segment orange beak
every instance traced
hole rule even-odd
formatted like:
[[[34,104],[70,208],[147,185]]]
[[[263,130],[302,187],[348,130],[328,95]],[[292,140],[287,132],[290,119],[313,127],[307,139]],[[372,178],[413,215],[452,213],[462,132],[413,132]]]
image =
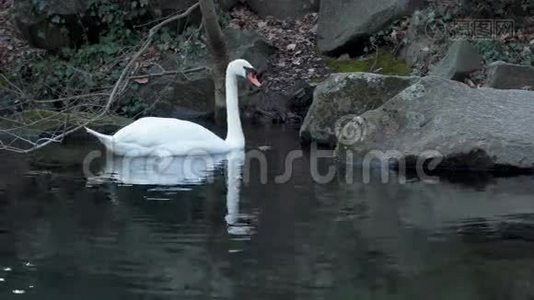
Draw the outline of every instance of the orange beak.
[[[249,73],[246,78],[250,83],[259,88],[261,87],[261,84],[257,78],[256,74],[252,73]]]

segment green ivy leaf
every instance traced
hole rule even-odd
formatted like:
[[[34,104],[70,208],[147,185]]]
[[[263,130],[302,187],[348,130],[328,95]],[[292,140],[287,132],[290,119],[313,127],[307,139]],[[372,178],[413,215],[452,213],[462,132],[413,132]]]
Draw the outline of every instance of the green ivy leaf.
[[[44,31],[42,30],[38,30],[37,32],[37,36],[41,39],[46,39],[46,35]]]
[[[57,15],[55,15],[51,18],[51,22],[55,24],[59,24],[63,21],[62,20],[61,16]]]

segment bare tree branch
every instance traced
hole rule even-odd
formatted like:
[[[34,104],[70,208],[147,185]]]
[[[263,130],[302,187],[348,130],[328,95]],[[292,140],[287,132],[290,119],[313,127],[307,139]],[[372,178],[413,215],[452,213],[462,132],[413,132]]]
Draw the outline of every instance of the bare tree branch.
[[[222,30],[219,24],[213,0],[199,0],[201,10],[203,19],[202,23],[206,34],[208,47],[212,58],[213,69],[212,70],[212,74],[215,90],[215,118],[217,122],[221,122],[224,114],[223,110],[226,105],[225,92],[225,84],[226,68],[229,62],[229,58],[226,47],[226,44]]]
[[[202,71],[207,69],[204,67],[196,67],[198,68],[194,68],[183,70],[161,71],[163,72],[158,73],[146,74],[142,75],[130,76],[129,78],[130,80],[139,79],[144,79],[154,77],[158,77],[172,75],[181,74],[183,75],[191,73],[198,72]]]
[[[87,98],[99,96],[108,96],[111,94],[107,93],[89,93],[91,94],[86,94],[73,96],[60,98],[53,99],[39,100],[29,100],[36,103],[49,103],[60,102],[64,101],[75,100],[83,98]]]
[[[50,116],[44,117],[36,121],[28,123],[11,120],[5,120],[20,126],[8,129],[1,129],[0,132],[13,137],[12,141],[8,143],[0,140],[0,150],[6,150],[19,153],[29,153],[44,147],[52,143],[61,142],[65,137],[98,120],[105,116],[109,111],[120,93],[127,87],[132,76],[128,76],[131,74],[136,62],[151,44],[154,36],[161,28],[170,23],[188,16],[201,5],[196,3],[183,12],[169,17],[156,25],[150,29],[148,34],[139,48],[129,59],[128,63],[123,69],[119,77],[112,88],[111,93],[96,93],[46,100],[32,100],[31,102],[42,104],[66,101],[74,101],[87,98],[100,98],[107,97],[105,104],[101,106],[96,103],[86,104],[80,104],[73,107],[78,108],[82,106],[100,107],[99,112],[91,118],[83,122],[77,124],[73,128],[68,128],[69,118],[70,114],[65,114],[65,111],[57,113],[64,115],[65,119],[61,122],[62,132],[58,134],[56,129],[49,138],[40,138],[36,141],[32,141],[23,137],[16,135],[13,130],[32,126],[37,123],[54,119]],[[12,83],[2,74],[0,76],[19,94],[24,95],[24,92],[18,87]],[[31,146],[24,149],[11,146],[18,140],[23,141]]]

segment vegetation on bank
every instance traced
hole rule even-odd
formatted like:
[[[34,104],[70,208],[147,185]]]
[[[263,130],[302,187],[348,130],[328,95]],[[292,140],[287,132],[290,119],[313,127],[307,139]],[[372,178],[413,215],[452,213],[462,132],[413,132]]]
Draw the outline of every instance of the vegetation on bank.
[[[200,40],[199,28],[192,30],[187,27],[178,34],[176,28],[171,28],[174,21],[183,21],[199,8],[199,4],[194,4],[182,12],[163,18],[151,20],[138,25],[116,8],[105,10],[114,17],[101,17],[109,22],[99,30],[98,41],[93,43],[89,37],[80,44],[47,51],[30,51],[14,60],[0,75],[0,83],[3,88],[0,96],[2,120],[0,146],[4,149],[20,152],[32,151],[50,143],[59,142],[67,135],[73,133],[84,126],[110,116],[112,120],[118,120],[114,115],[134,117],[144,113],[150,102],[138,98],[137,93],[128,91],[136,89],[139,85],[147,83],[151,75],[144,72],[153,65],[161,67],[158,63],[162,55],[169,54],[176,58],[184,57],[188,51],[194,52],[196,47],[205,47]],[[71,29],[63,19],[53,16],[50,22],[55,22],[65,30]],[[101,8],[111,4],[104,2],[98,2]],[[39,127],[43,131],[39,134],[34,134]],[[57,124],[54,128],[49,128],[51,123]]]
[[[396,57],[389,51],[380,49],[364,58],[358,59],[328,59],[327,64],[331,67],[333,71],[340,73],[351,72],[364,72],[377,73],[387,75],[401,75],[405,76],[410,74],[411,71],[408,65],[403,60]]]
[[[49,13],[48,0],[20,1],[18,5],[30,5],[24,10],[36,18],[44,16],[43,24],[30,41],[35,45],[42,45],[46,42],[63,46],[52,49],[28,51],[4,67],[0,79],[0,115],[27,116],[21,112],[34,111],[61,112],[61,120],[68,119],[73,112],[92,114],[102,108],[113,86],[121,76],[130,59],[139,49],[150,29],[168,15],[153,8],[148,0],[115,1],[95,0],[86,1],[84,12],[74,19],[55,13]],[[534,6],[533,0],[509,0],[497,2],[478,0],[462,6],[450,2],[434,1],[426,8],[418,13],[421,17],[421,24],[415,24],[413,16],[403,18],[360,42],[361,56],[348,58],[346,54],[340,58],[320,56],[315,46],[318,14],[311,14],[300,20],[276,20],[272,18],[259,18],[247,9],[239,8],[230,13],[218,9],[219,21],[233,28],[257,31],[277,48],[277,52],[272,58],[265,76],[271,83],[265,88],[280,92],[291,82],[302,80],[315,83],[329,72],[370,72],[389,75],[425,75],[432,64],[441,58],[448,46],[447,36],[433,37],[428,52],[431,57],[418,69],[405,61],[400,53],[401,49],[411,43],[428,37],[427,29],[437,23],[442,24],[450,29],[455,27],[454,21],[468,16],[474,18],[522,18],[526,21],[516,23],[516,33],[511,36],[504,35],[485,40],[472,39],[487,63],[499,60],[521,64],[534,65],[534,36],[528,26],[534,26],[529,14]],[[128,118],[136,118],[143,115],[150,106],[150,102],[140,98],[135,90],[147,83],[148,79],[137,75],[148,74],[151,68],[168,71],[174,71],[161,66],[163,60],[172,59],[175,67],[185,65],[188,60],[195,60],[198,53],[206,53],[206,44],[198,13],[167,25],[155,33],[152,44],[142,55],[128,75],[130,84],[121,88],[120,92],[132,91],[114,102],[109,112]],[[32,123],[31,118],[23,118],[22,123]]]
[[[133,1],[130,9],[124,10],[115,2],[93,0],[88,3],[88,17],[96,19],[94,25],[99,31],[97,36],[87,31],[83,32],[83,43],[70,47],[65,47],[52,51],[34,51],[15,60],[4,73],[5,77],[3,81],[7,81],[19,87],[24,93],[24,97],[35,100],[52,99],[91,94],[105,91],[117,81],[129,58],[138,48],[151,27],[158,21],[150,18],[145,7],[147,0]],[[186,26],[179,35],[175,26],[166,26],[156,33],[153,39],[153,46],[148,49],[136,67],[137,72],[159,61],[162,56],[172,56],[177,60],[204,47],[199,27]],[[117,104],[114,111],[128,117],[134,117],[142,113],[146,107],[139,99],[129,98]],[[55,109],[49,102],[37,101],[25,101],[15,108],[16,111],[28,109]],[[56,14],[48,17],[51,22],[62,28],[67,25],[65,20]],[[57,107],[63,104],[52,103]]]
[[[135,50],[157,17],[149,7],[148,0],[131,1],[129,6],[125,6],[116,1],[91,0],[87,2],[86,12],[79,21],[84,29],[79,32],[80,36],[73,47],[65,47],[55,51],[36,51],[18,59],[9,67],[10,72],[4,72],[8,80],[17,85],[24,88],[25,96],[34,99],[50,99],[98,92],[113,84],[117,79],[127,60],[125,58]],[[334,72],[374,72],[384,74],[406,75],[410,73],[409,66],[395,55],[401,44],[407,42],[405,37],[410,20],[406,18],[397,22],[390,27],[371,36],[362,58],[346,59],[327,58],[327,64]],[[155,36],[154,45],[143,58],[141,69],[160,59],[162,55],[170,54],[177,60],[206,47],[203,41],[198,19],[194,25],[189,27],[187,22],[164,28]],[[424,27],[438,20],[450,25],[454,19],[468,14],[479,17],[521,15],[526,15],[533,1],[528,0],[521,6],[513,6],[518,1],[502,1],[495,3],[479,0],[462,7],[437,2],[425,11],[426,17]],[[487,62],[501,60],[513,63],[534,65],[534,50],[524,39],[505,37],[503,40],[477,40],[475,44]],[[116,108],[116,112],[131,117],[139,115],[144,108],[140,100],[130,99]],[[67,32],[68,20],[57,14],[48,15],[48,22]],[[30,9],[34,15],[43,15],[47,8],[45,0],[34,0]],[[221,20],[228,22],[230,18],[228,14],[220,10]],[[528,24],[518,24],[515,26],[528,26]]]
[[[500,1],[478,0],[472,1],[463,1],[461,5],[454,5],[454,2],[450,3],[443,1],[435,3],[431,6],[429,12],[433,15],[427,22],[444,22],[451,32],[458,32],[461,23],[455,23],[459,20],[486,21],[493,22],[489,34],[480,31],[475,23],[472,24],[472,35],[468,37],[479,50],[486,63],[501,61],[517,64],[534,65],[534,0],[506,0]],[[498,26],[494,23],[501,21],[510,21],[511,31],[505,30],[499,32]]]

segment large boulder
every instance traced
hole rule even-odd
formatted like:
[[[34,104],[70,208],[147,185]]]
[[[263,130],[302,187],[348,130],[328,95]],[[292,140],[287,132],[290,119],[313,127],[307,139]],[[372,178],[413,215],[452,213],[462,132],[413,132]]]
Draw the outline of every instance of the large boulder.
[[[244,0],[220,0],[219,2],[222,8],[226,10],[230,10],[231,9],[237,5],[242,2],[244,2]]]
[[[202,70],[187,75],[178,80],[175,86],[175,98],[178,106],[199,112],[211,112],[213,109],[214,87],[211,75],[209,72],[210,63],[208,58],[210,54],[206,53],[201,55],[192,63],[186,64],[187,68],[200,69]],[[227,29],[224,32],[230,60],[242,58],[250,62],[259,72],[263,72],[268,66],[270,55],[274,54],[274,48],[264,39],[258,34],[252,31],[244,31],[233,29]],[[249,94],[248,85],[242,85],[239,90],[241,103],[246,104]]]
[[[318,29],[318,44],[319,48],[322,52],[334,54],[353,51],[351,46],[370,35],[379,31],[402,16],[409,15],[417,8],[421,5],[423,1],[417,0],[345,0],[341,1],[321,1]]]
[[[426,158],[442,159],[438,167],[448,169],[467,169],[501,171],[505,170],[532,169],[534,165],[534,122],[531,121],[534,114],[534,92],[518,90],[473,89],[461,83],[432,76],[423,78],[417,83],[407,88],[378,109],[367,112],[347,123],[341,134],[336,152],[339,156],[352,157],[358,162],[367,161],[375,157],[381,157],[384,163],[388,158],[406,161],[409,167],[416,166]]]
[[[81,45],[84,41],[97,42],[100,32],[116,20],[117,15],[113,15],[119,6],[123,18],[129,22],[134,22],[138,21],[146,23],[146,18],[157,18],[170,15],[186,9],[199,1],[193,0],[149,0],[141,6],[139,0],[114,0],[110,1],[104,0],[89,1],[79,0],[43,0],[39,1],[25,0],[16,0],[14,6],[13,15],[15,23],[25,39],[34,47],[50,50],[55,50],[65,47],[72,47]],[[201,15],[198,9],[186,19],[175,22],[179,31],[183,29],[187,24],[200,23]],[[102,15],[95,15],[93,5]],[[106,9],[112,12],[105,13]]]
[[[319,0],[246,0],[247,4],[255,11],[261,16],[273,16],[277,18],[290,18],[301,17],[306,14],[313,12],[317,12],[319,8]]]
[[[134,84],[135,89],[129,91],[131,97],[141,98],[149,109],[148,114],[157,116],[187,119],[202,119],[210,116],[213,111],[214,101],[214,86],[210,71],[209,53],[205,49],[191,54],[182,59],[168,58],[161,61],[158,67],[152,67],[147,72],[148,80],[141,80],[140,83]],[[230,29],[224,31],[230,59],[245,58],[261,72],[267,68],[269,56],[274,53],[274,48],[255,32]],[[249,85],[244,85],[240,90],[241,103],[245,104],[254,96],[245,88]],[[165,71],[181,70],[177,76],[173,74],[162,76],[157,76]]]
[[[32,46],[50,50],[71,46],[80,43],[82,39],[81,33],[83,30],[78,20],[78,15],[83,15],[87,7],[84,0],[56,0],[40,1],[39,4],[29,0],[15,1],[13,13],[15,23],[22,35]]]
[[[332,75],[322,83],[317,86],[314,93],[313,101],[305,118],[300,131],[300,137],[302,141],[307,143],[314,142],[325,145],[335,146],[337,140],[336,131],[346,122],[352,119],[352,117],[359,115],[369,110],[377,108],[416,81],[418,77],[387,76],[369,73],[338,73]]]
[[[534,67],[525,65],[519,65],[507,63],[501,61],[495,62],[489,65],[487,69],[487,78],[485,86],[500,89],[534,89]]]
[[[224,32],[229,53],[230,59],[235,59],[242,58],[248,60],[258,71],[262,72],[266,70],[268,66],[268,57],[275,53],[275,48],[271,45],[262,37],[258,33],[251,31],[247,31],[232,29],[226,29]]]
[[[288,97],[286,105],[289,111],[291,112],[293,120],[291,121],[301,124],[308,112],[310,107],[313,102],[313,96],[316,85],[313,85],[303,80],[298,80],[294,85],[287,93]]]
[[[210,106],[208,102],[200,99],[204,99],[204,90],[209,89],[213,90],[213,82],[208,75],[196,77],[197,72],[207,73],[207,69],[202,68],[189,72],[182,70],[186,74],[181,74],[175,75],[171,73],[167,75],[161,75],[171,71],[179,70],[180,68],[176,61],[173,57],[167,57],[162,59],[156,64],[147,69],[145,75],[133,80],[123,99],[133,102],[129,106],[127,102],[125,108],[133,106],[134,111],[126,111],[125,114],[138,114],[139,112],[135,104],[139,101],[144,104],[140,107],[147,115],[163,117],[168,117],[191,120],[205,119],[209,117]]]
[[[186,10],[190,7],[198,2],[197,0],[148,0],[148,4],[146,8],[147,13],[153,18],[162,18],[176,14],[178,12],[182,12]],[[200,26],[202,19],[202,15],[200,9],[197,8],[188,15],[188,17],[172,22],[167,26],[174,27],[180,33],[184,31],[187,26]],[[134,9],[130,14],[135,14],[137,13]],[[131,2],[138,1],[136,0],[126,0]]]
[[[157,10],[161,11],[161,13],[165,15],[170,13],[174,13],[178,11],[182,11],[185,10],[199,1],[195,0],[149,0],[149,7],[153,10]]]
[[[462,81],[471,73],[479,70],[483,68],[483,60],[477,49],[468,41],[463,39],[454,41],[449,48],[445,56],[434,68],[430,73],[430,75],[443,77],[443,78]]]

